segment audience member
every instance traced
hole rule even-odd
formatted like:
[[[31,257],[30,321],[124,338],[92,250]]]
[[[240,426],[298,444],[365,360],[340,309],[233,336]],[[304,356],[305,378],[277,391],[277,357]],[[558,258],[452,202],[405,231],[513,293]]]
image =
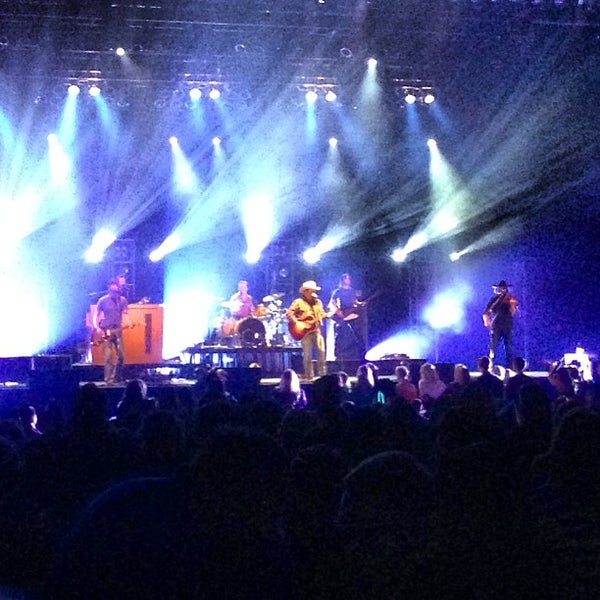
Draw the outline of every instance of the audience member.
[[[429,416],[433,407],[433,403],[443,394],[446,388],[446,384],[441,381],[435,365],[428,363],[423,363],[420,368],[420,378],[418,384],[419,395],[422,405],[422,411],[425,416]]]
[[[504,389],[503,380],[499,378],[490,372],[491,362],[490,358],[487,356],[481,356],[477,362],[477,367],[479,375],[475,381],[475,383],[478,387],[485,388],[490,393],[496,408],[497,409],[501,408],[504,394]]]
[[[34,406],[27,404],[21,404],[19,411],[19,418],[26,440],[34,439],[43,434],[37,427],[38,419],[37,412]]]
[[[282,374],[278,385],[273,390],[272,395],[275,401],[285,408],[305,408],[307,405],[307,400],[305,392],[301,387],[299,378],[296,372],[292,369],[286,369]]]
[[[534,381],[528,376],[524,372],[526,365],[526,360],[522,357],[518,356],[513,359],[512,364],[512,368],[515,374],[508,379],[505,386],[505,398],[507,403],[514,406],[517,400],[520,388],[526,384],[532,383]]]
[[[395,374],[397,381],[395,388],[396,396],[412,402],[418,398],[419,393],[417,388],[409,379],[409,370],[404,365],[400,365],[395,368]]]
[[[363,364],[358,367],[356,375],[356,382],[352,385],[350,397],[355,406],[366,406],[377,402],[378,398],[378,394],[375,383],[374,370],[367,364]]]

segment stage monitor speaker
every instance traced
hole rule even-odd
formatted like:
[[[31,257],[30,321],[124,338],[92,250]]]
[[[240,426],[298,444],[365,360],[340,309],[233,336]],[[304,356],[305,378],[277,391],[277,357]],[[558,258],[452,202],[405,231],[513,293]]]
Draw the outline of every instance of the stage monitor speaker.
[[[37,372],[59,372],[70,371],[72,364],[72,355],[38,355],[31,358],[31,370]]]
[[[373,362],[378,368],[378,376],[390,376],[395,375],[395,369],[400,363],[395,360],[378,360]]]
[[[6,357],[4,358],[0,358],[0,383],[12,382],[13,383],[20,383],[27,384],[29,379],[32,357]]]
[[[356,376],[358,368],[362,363],[362,361],[355,359],[339,359],[339,358],[334,361],[327,361],[327,372],[330,374],[341,372],[345,372],[348,376],[352,377]]]

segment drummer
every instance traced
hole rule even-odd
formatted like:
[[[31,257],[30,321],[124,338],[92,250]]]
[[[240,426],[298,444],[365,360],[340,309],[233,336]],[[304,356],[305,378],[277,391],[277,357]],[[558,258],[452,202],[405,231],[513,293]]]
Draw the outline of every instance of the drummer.
[[[248,283],[245,279],[238,282],[238,291],[230,297],[229,304],[230,313],[233,318],[237,320],[249,317],[255,313],[256,307],[255,303],[252,297],[248,292]]]

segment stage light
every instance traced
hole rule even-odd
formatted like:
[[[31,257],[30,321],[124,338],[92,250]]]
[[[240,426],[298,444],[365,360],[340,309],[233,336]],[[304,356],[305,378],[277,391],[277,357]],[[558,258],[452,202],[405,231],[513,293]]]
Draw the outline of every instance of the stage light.
[[[221,142],[222,141],[220,137],[216,136],[212,138],[212,143],[214,147],[220,146]]]
[[[151,251],[148,258],[152,262],[156,262],[160,261],[163,256],[159,250],[160,249],[156,249],[152,251]]]
[[[430,331],[422,331],[416,328],[411,330],[401,331],[389,338],[381,342],[369,350],[365,356],[366,360],[373,361],[380,360],[394,356],[395,360],[401,357],[416,357],[427,356],[432,344]]]
[[[409,93],[406,94],[404,99],[407,104],[415,104],[417,98],[416,97],[414,94],[409,92]]]
[[[428,138],[427,144],[430,149],[434,149],[437,148],[437,143],[435,139],[431,138],[429,140]]]
[[[106,229],[102,229],[96,233],[93,239],[90,247],[85,254],[85,260],[89,263],[98,263],[103,260],[105,251],[118,237],[112,232]]]
[[[439,330],[456,327],[464,318],[464,307],[463,300],[460,294],[456,294],[452,291],[448,291],[436,295],[428,306],[424,309],[422,317],[424,321],[430,325],[434,330]]]
[[[424,97],[423,101],[424,101],[425,104],[430,104],[434,102],[435,101],[435,97],[433,94],[429,93],[427,93]]]
[[[118,47],[117,49],[116,47],[115,54],[120,57],[121,57],[125,56],[126,52],[124,48],[122,47]]]
[[[367,66],[369,71],[374,71],[377,65],[377,60],[374,58],[369,58],[367,62]]]
[[[392,253],[391,257],[394,262],[401,263],[406,261],[408,255],[406,251],[403,249],[397,249]]]
[[[313,104],[317,101],[318,97],[318,95],[314,90],[310,90],[306,92],[305,97],[306,100],[308,104]]]
[[[80,90],[79,86],[75,84],[72,84],[68,86],[68,95],[74,97],[80,94]]]
[[[319,261],[321,257],[321,253],[315,248],[309,248],[303,253],[303,257],[304,261],[308,264],[315,264]]]
[[[213,100],[216,100],[220,98],[221,94],[221,93],[218,89],[214,88],[212,88],[209,93],[209,97]]]
[[[95,84],[94,84],[89,88],[89,92],[88,92],[90,96],[95,97],[99,96],[101,92],[100,88]]]
[[[198,88],[196,87],[192,87],[189,92],[189,96],[191,100],[196,102],[201,99],[202,95],[202,91]]]
[[[169,138],[169,142],[172,147],[178,146],[178,139],[176,136],[172,136]]]
[[[332,136],[329,140],[329,146],[333,148],[337,146],[338,145],[338,141],[337,138],[333,137]]]
[[[159,247],[152,251],[149,255],[149,260],[153,262],[158,262],[167,255],[173,252],[178,249],[181,245],[181,239],[178,233],[171,233],[162,243]]]
[[[251,250],[247,251],[245,255],[245,259],[248,264],[256,264],[260,260],[261,254],[260,252],[254,251],[249,251]]]
[[[325,96],[325,100],[329,102],[332,102],[336,100],[337,99],[337,95],[336,94],[333,90],[329,90],[326,94]]]
[[[461,257],[469,252],[468,248],[460,251],[454,252],[453,252],[449,255],[450,261],[454,262],[460,259]]]

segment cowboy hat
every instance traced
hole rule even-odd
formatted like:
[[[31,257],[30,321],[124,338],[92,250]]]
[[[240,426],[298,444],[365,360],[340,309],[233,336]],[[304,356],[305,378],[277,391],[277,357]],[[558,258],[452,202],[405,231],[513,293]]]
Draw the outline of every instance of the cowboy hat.
[[[321,290],[321,287],[317,285],[317,283],[313,280],[308,280],[303,283],[299,289],[299,292],[302,293],[307,290],[313,291],[317,291]]]
[[[496,284],[491,287],[498,288],[506,288],[513,287],[509,284],[506,284],[508,283],[504,280],[502,280],[497,284]]]

